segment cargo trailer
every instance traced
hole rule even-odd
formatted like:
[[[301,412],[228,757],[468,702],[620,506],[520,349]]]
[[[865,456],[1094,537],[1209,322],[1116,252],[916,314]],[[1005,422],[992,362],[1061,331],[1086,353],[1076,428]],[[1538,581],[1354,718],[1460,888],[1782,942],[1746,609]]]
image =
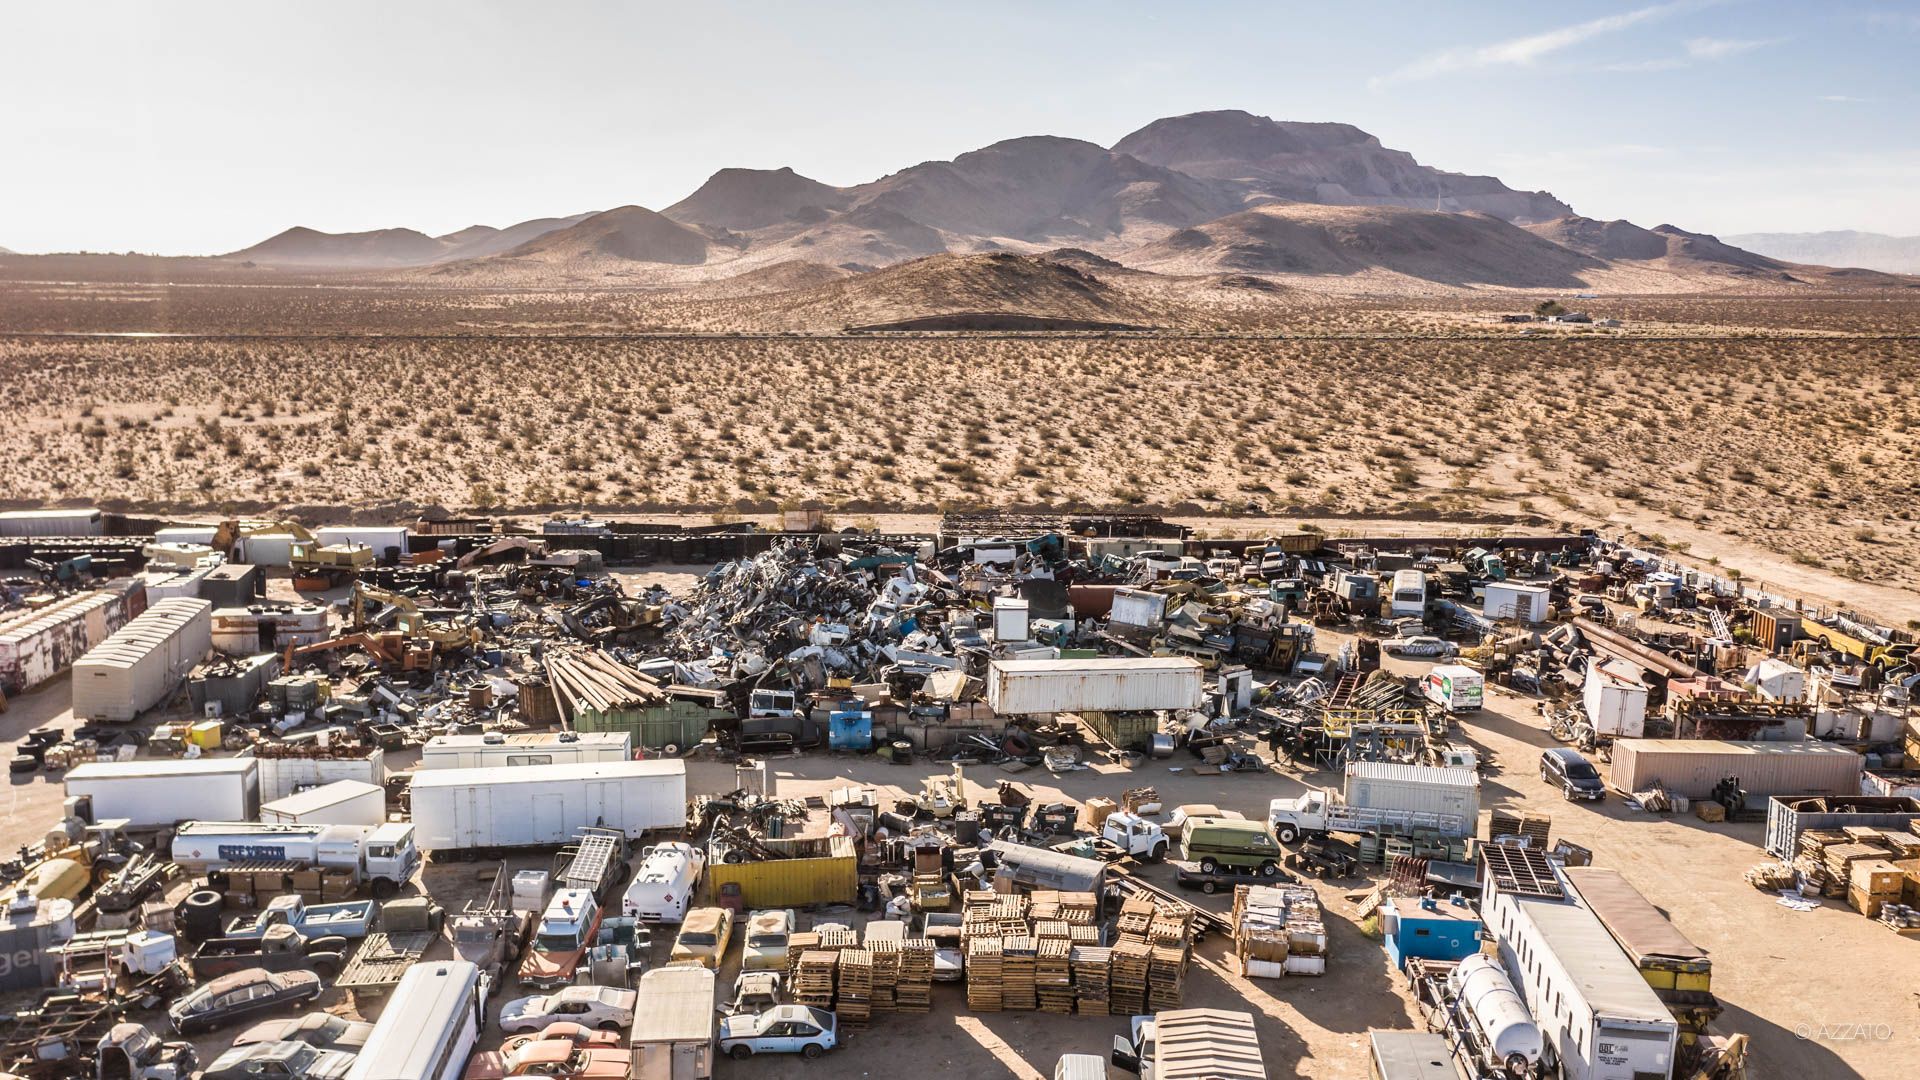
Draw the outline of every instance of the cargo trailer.
[[[171,759],[86,763],[73,768],[64,779],[67,797],[85,796],[91,800],[93,821],[124,817],[135,828],[170,826],[180,821],[199,820],[248,821],[255,817],[258,806],[258,762],[251,757]]]
[[[1645,731],[1645,718],[1649,689],[1636,678],[1631,666],[1614,660],[1597,660],[1588,666],[1582,689],[1584,711],[1596,736],[1608,739],[1643,737]]]
[[[1483,617],[1492,620],[1514,620],[1530,624],[1544,623],[1548,617],[1550,591],[1548,587],[1508,582],[1490,582],[1484,587]]]
[[[295,742],[258,744],[251,752],[259,762],[261,799],[278,800],[302,790],[344,780],[352,780],[375,786],[384,786],[388,778],[383,751],[379,746],[338,750],[313,740]]]
[[[715,971],[699,965],[672,965],[646,971],[639,979],[630,1039],[631,1061],[628,1076],[635,1080],[708,1080],[713,1075],[715,1010]]]
[[[384,788],[355,780],[340,780],[263,803],[260,808],[260,820],[264,823],[359,825],[379,825],[386,821],[386,802]]]
[[[1840,795],[1857,793],[1865,761],[1863,755],[1841,746],[1815,741],[1744,741],[1651,739],[1627,739],[1615,741],[1609,782],[1620,792],[1648,791],[1657,781],[1671,794],[1697,799],[1708,798],[1722,778],[1737,777],[1749,795]]]
[[[145,611],[146,591],[136,579],[127,578],[94,591],[70,595],[44,607],[0,615],[0,694],[19,695],[68,670],[76,660]]]
[[[506,734],[496,733],[434,736],[423,745],[419,768],[427,769],[512,767],[625,761],[632,757],[631,737],[627,732]]]
[[[522,766],[515,768],[468,768],[423,770],[416,774],[411,784],[411,806],[421,848],[430,851],[483,851],[558,846],[572,840],[583,828],[613,828],[634,839],[651,830],[680,828],[685,824],[686,764],[678,759]]]
[[[1138,711],[1196,709],[1202,705],[1204,668],[1198,661],[1185,657],[1129,657],[1125,658],[994,660],[989,663],[986,696],[989,707],[998,715],[1030,715],[1086,711]]]
[[[1667,917],[1615,870],[1589,866],[1564,868],[1563,874],[1578,900],[1592,911],[1663,1003],[1691,1036],[1704,1033],[1709,1022],[1722,1011],[1711,990],[1711,958],[1674,926]]]
[[[77,719],[119,723],[130,722],[143,712],[167,699],[210,651],[212,605],[200,599],[172,598],[156,603],[76,662],[73,671],[73,713]]]
[[[104,534],[104,519],[101,510],[90,508],[67,509],[17,510],[0,512],[0,537],[67,537],[100,536]]]

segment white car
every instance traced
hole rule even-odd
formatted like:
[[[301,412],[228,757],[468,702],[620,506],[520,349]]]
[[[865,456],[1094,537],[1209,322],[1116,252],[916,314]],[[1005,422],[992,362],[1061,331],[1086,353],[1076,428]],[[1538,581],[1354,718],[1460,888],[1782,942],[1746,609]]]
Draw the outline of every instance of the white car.
[[[1438,637],[1422,635],[1387,639],[1382,642],[1382,649],[1390,655],[1418,657],[1452,657],[1456,649],[1450,642]]]
[[[511,1000],[501,1008],[499,1026],[503,1032],[510,1034],[542,1031],[553,1023],[570,1022],[603,1030],[622,1030],[631,1027],[638,993],[634,990],[588,985],[563,987],[551,994],[530,996]]]
[[[784,970],[787,964],[789,939],[797,926],[797,918],[793,909],[770,909],[752,912],[746,923],[743,950],[743,969],[748,971],[767,970]]]
[[[814,1058],[837,1045],[835,1014],[823,1010],[797,1005],[782,1005],[758,1014],[729,1016],[721,1020],[718,1044],[721,1051],[736,1059],[744,1059],[760,1053],[798,1053],[808,1058]]]

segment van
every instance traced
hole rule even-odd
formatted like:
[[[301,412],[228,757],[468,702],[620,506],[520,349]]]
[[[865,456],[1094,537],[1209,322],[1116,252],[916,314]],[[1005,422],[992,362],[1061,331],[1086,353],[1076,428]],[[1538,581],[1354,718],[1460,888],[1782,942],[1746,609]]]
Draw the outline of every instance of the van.
[[[705,855],[692,845],[670,841],[644,849],[641,862],[623,896],[622,915],[649,923],[677,923],[683,920],[705,865]]]
[[[1482,708],[1484,693],[1484,678],[1482,674],[1464,665],[1440,665],[1429,670],[1421,679],[1421,688],[1426,699],[1452,712],[1474,711]]]
[[[1262,875],[1272,877],[1278,874],[1281,848],[1264,822],[1207,817],[1188,818],[1180,838],[1179,857],[1182,861],[1198,863],[1202,871],[1210,873],[1223,866],[1257,869]]]

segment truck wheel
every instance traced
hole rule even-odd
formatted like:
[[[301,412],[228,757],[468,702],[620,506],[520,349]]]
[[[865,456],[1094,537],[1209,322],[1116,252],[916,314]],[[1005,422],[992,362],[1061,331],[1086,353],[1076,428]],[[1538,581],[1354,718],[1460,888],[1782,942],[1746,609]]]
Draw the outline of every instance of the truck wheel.
[[[1259,871],[1262,876],[1271,878],[1277,876],[1279,869],[1277,865],[1271,861],[1267,861],[1260,866]]]
[[[1277,832],[1277,838],[1283,843],[1292,843],[1298,839],[1299,834],[1297,829],[1291,825],[1284,825]]]
[[[1167,851],[1167,846],[1164,842],[1154,846],[1149,853],[1148,860],[1155,863],[1163,861]]]
[[[312,970],[326,980],[332,980],[337,976],[339,969],[338,963],[329,957],[328,959],[317,959],[312,962]]]
[[[749,1058],[753,1052],[751,1048],[744,1044],[736,1044],[728,1050],[729,1056],[735,1060],[739,1060],[743,1061]]]
[[[390,879],[376,878],[371,882],[371,892],[374,897],[382,900],[392,897],[398,890],[398,884]]]
[[[818,1057],[823,1053],[823,1049],[821,1045],[817,1043],[810,1043],[804,1045],[802,1049],[802,1057],[809,1059],[814,1059]]]
[[[1200,868],[1202,872],[1210,874],[1216,872],[1218,868],[1217,862],[1211,858],[1203,858],[1200,863]]]

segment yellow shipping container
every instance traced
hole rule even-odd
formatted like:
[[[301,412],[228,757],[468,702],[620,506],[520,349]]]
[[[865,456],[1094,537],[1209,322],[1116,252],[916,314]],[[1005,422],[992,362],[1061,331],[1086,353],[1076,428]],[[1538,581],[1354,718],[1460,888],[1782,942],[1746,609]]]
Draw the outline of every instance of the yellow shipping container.
[[[717,862],[709,865],[706,877],[710,897],[717,901],[727,885],[738,885],[743,904],[749,909],[799,907],[817,904],[852,903],[857,899],[858,863],[852,839],[837,835],[822,841],[766,841],[769,847],[808,846],[826,848],[824,854],[761,861]]]

